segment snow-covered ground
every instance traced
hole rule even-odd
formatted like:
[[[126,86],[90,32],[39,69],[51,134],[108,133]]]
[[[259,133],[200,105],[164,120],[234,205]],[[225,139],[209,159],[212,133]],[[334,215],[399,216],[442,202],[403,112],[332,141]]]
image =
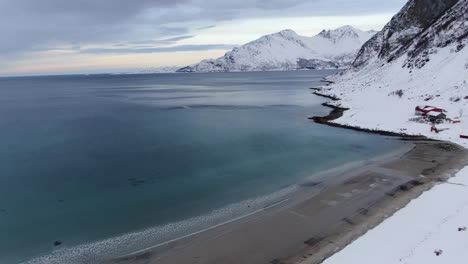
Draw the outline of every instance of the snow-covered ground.
[[[449,1],[411,0],[382,30],[363,46],[354,63],[354,67],[338,76],[329,77],[335,83],[322,89],[322,93],[342,99],[331,103],[349,109],[342,117],[332,122],[370,129],[382,130],[421,136],[454,142],[468,149],[468,139],[459,138],[461,134],[468,136],[468,46],[468,0]],[[324,262],[326,264],[347,264],[351,263],[368,264],[406,263],[417,264],[447,263],[454,264],[468,263],[468,226],[468,166],[444,184],[440,184],[413,201],[401,210]],[[414,122],[416,106],[432,106],[445,109],[449,118],[461,121],[459,124],[445,122],[436,126],[440,133],[431,132],[431,123]],[[420,19],[424,17],[433,18],[428,20]]]
[[[324,262],[324,264],[348,264],[352,263],[367,264],[391,264],[395,263],[418,264],[463,264],[468,262],[468,230],[463,231],[468,225],[468,166],[446,183],[441,184],[426,192],[378,226]],[[443,253],[438,256],[434,253],[439,250]]]
[[[390,131],[415,135],[423,135],[433,139],[447,140],[468,148],[468,139],[461,139],[460,135],[468,135],[468,48],[456,52],[456,45],[437,49],[423,68],[410,69],[402,67],[405,61],[405,56],[393,62],[375,69],[375,63],[370,63],[364,68],[356,72],[349,71],[342,76],[334,76],[339,82],[321,91],[327,94],[336,96],[341,99],[333,104],[351,109],[344,113],[343,117],[333,122],[366,128]],[[449,129],[438,133],[431,132],[431,125],[426,123],[419,123],[409,120],[415,117],[415,107],[420,105],[428,105],[442,108],[448,111],[448,117],[461,120],[461,123],[455,124],[446,123],[435,126],[439,129]],[[398,90],[402,90],[403,94],[401,97],[394,93]]]
[[[341,124],[426,136],[430,138],[450,141],[468,148],[468,139],[461,139],[460,134],[468,135],[468,48],[455,52],[456,46],[436,50],[424,68],[410,70],[402,67],[404,62],[403,58],[377,69],[362,69],[357,72],[348,72],[339,78],[337,83],[329,87],[326,93],[337,96],[343,100],[334,103],[341,106],[350,108],[343,117],[334,121]],[[466,167],[448,182],[436,186],[354,242],[324,262],[326,264],[347,264],[351,263],[368,264],[383,264],[398,263],[419,264],[446,263],[455,264],[468,263],[468,231],[458,231],[458,228],[468,227],[468,167]],[[430,105],[447,109],[449,117],[461,119],[461,123],[436,125],[440,128],[450,128],[437,134],[430,131],[431,125],[408,121],[414,114],[417,105]],[[404,92],[401,97],[391,93],[400,89]],[[442,254],[436,257],[435,250],[442,250]]]

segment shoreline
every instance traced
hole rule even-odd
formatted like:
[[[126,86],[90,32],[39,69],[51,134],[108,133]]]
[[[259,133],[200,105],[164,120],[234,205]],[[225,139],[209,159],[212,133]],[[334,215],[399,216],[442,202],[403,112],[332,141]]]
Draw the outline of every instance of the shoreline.
[[[337,123],[332,122],[332,121],[342,117],[345,111],[350,109],[336,106],[327,102],[326,102],[321,105],[332,109],[328,115],[322,116],[317,116],[309,117],[309,120],[313,120],[315,123],[341,128],[357,131],[393,137],[398,137],[403,140],[423,140],[428,141],[433,140],[424,136],[408,135],[410,134],[392,132],[383,130],[375,130],[363,128],[355,126],[345,125]],[[313,94],[317,96],[329,99],[333,101],[339,101],[340,99],[336,97],[331,96],[320,93],[319,88],[310,88],[314,90]]]
[[[342,227],[337,229],[335,234],[329,237],[329,241],[318,244],[316,248],[311,251],[300,252],[303,257],[306,252],[310,257],[304,258],[298,255],[292,257],[285,263],[304,264],[316,264],[321,263],[353,242],[377,226],[396,213],[425,192],[430,190],[437,185],[445,182],[466,166],[468,165],[468,151],[462,147],[449,142],[444,142],[430,141],[424,142],[417,140],[415,144],[429,144],[436,147],[435,150],[440,149],[441,151],[456,152],[452,159],[442,162],[431,160],[435,165],[430,168],[423,169],[420,176],[413,179],[385,193],[387,197],[378,202],[373,205],[373,212],[368,211],[362,212],[355,216],[357,220],[352,222],[348,227]],[[431,159],[439,154],[439,152],[433,153],[425,153],[425,157]],[[391,167],[398,167],[403,164],[393,163]],[[405,159],[409,157],[406,154],[401,158]],[[328,242],[333,241],[333,243]]]
[[[374,130],[331,122],[342,117],[345,111],[349,110],[349,108],[340,107],[326,102],[321,105],[332,109],[328,115],[322,116],[315,116],[308,118],[316,123],[336,127],[385,136],[397,137],[401,140],[416,142],[420,141],[437,142],[445,143],[452,147],[457,148],[461,153],[455,168],[450,168],[433,181],[425,182],[409,182],[414,186],[402,185],[396,191],[390,194],[394,198],[397,191],[406,191],[413,189],[413,191],[406,193],[393,201],[384,202],[374,215],[366,221],[351,229],[344,236],[338,237],[334,237],[339,241],[328,245],[323,245],[316,251],[314,255],[309,254],[309,257],[302,257],[302,259],[295,256],[291,263],[298,264],[316,264],[321,263],[328,259],[377,226],[424,193],[424,192],[429,191],[439,183],[446,182],[468,164],[468,150],[452,142],[442,141],[431,139],[424,136],[418,136],[381,130]],[[320,93],[322,88],[310,88],[314,95],[339,102],[340,98],[333,96]],[[326,87],[335,82],[324,80]],[[435,173],[435,169],[430,172]]]
[[[292,197],[276,203],[272,206],[201,231],[112,260],[108,263],[134,264],[153,263],[205,263],[209,264],[222,263],[230,263],[313,264],[322,262],[385,220],[414,199],[440,182],[447,180],[468,163],[468,151],[456,144],[428,139],[421,136],[415,136],[383,131],[372,130],[337,124],[330,121],[340,118],[347,109],[324,103],[323,105],[333,109],[327,116],[310,118],[317,123],[386,136],[397,137],[401,140],[405,140],[411,148],[399,153],[388,154],[358,166],[347,168],[340,172],[324,172],[334,175],[329,181],[318,185],[304,183],[301,190]],[[333,100],[340,99],[327,97]]]
[[[288,194],[277,197],[278,199],[271,200],[270,203],[254,211],[246,213],[225,221],[192,233],[171,239],[167,241],[156,244],[143,249],[139,250],[116,257],[116,259],[123,258],[139,254],[183,239],[191,237],[196,235],[234,222],[254,215],[272,208],[291,200],[291,196],[297,195],[300,191],[296,190],[305,186],[318,188],[322,186],[325,180],[332,182],[335,175],[342,174],[348,170],[352,170],[356,171],[371,164],[382,162],[402,155],[412,149],[411,144],[405,144],[400,147],[372,158],[365,159],[348,162],[340,166],[315,173],[305,178],[293,185],[279,190],[276,192],[281,192],[292,187],[293,191]],[[253,199],[256,199],[264,196],[260,196]],[[330,176],[332,179],[328,179]]]
[[[301,180],[301,181],[293,185],[293,189],[297,189],[305,186],[309,187],[320,188],[328,177],[334,177],[335,175],[344,173],[345,171],[352,170],[356,171],[364,167],[391,159],[402,155],[412,149],[411,144],[405,144],[400,147],[372,158],[349,162],[337,167],[321,171]],[[270,203],[265,205],[261,208],[254,211],[243,214],[236,217],[192,233],[178,237],[172,239],[152,246],[116,257],[115,259],[125,258],[139,254],[181,240],[197,235],[202,233],[225,225],[230,224],[242,219],[253,216],[257,214],[278,206],[292,199],[290,197],[296,195],[301,191],[295,190],[291,193],[278,197],[278,199],[271,200]],[[291,186],[278,190],[278,192],[291,188]],[[333,179],[328,179],[329,183],[333,181]]]
[[[407,148],[384,158],[340,172],[324,184],[318,185],[304,183],[294,196],[272,207],[218,226],[142,251],[112,260],[108,263],[134,264],[153,263],[243,263],[247,264],[252,263],[319,263],[363,234],[441,180],[440,176],[448,177],[460,166],[466,151],[450,143],[418,140],[413,142],[408,142]],[[441,157],[431,159],[436,153]]]

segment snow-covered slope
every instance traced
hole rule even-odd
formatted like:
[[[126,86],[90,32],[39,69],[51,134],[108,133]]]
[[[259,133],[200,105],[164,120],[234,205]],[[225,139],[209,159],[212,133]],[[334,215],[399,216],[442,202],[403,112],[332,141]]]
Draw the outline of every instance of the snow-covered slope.
[[[468,148],[468,139],[461,139],[460,135],[468,135],[468,46],[468,0],[410,0],[385,28],[362,47],[352,69],[330,78],[335,83],[323,89],[323,93],[341,98],[335,105],[350,108],[342,117],[333,122],[366,128],[427,136],[431,138],[451,141]],[[399,263],[418,264],[446,263],[461,264],[467,262],[468,224],[468,167],[464,167],[455,177],[425,193],[372,230],[324,262],[326,264],[344,264],[353,263],[372,264],[376,263],[389,264]],[[449,117],[456,118],[462,123],[447,123],[436,125],[439,130],[448,129],[437,133],[431,131],[431,123],[409,121],[414,117],[415,108],[419,105],[429,105],[447,109]]]
[[[336,83],[326,88],[321,92],[343,99],[333,103],[348,108],[343,117],[334,122],[367,128],[422,135],[439,139],[450,140],[468,147],[468,140],[459,138],[461,134],[468,135],[468,50],[465,46],[468,41],[468,0],[460,0],[447,6],[448,1],[434,9],[426,8],[419,12],[414,11],[424,5],[430,6],[439,1],[429,0],[412,0],[392,20],[384,29],[363,46],[351,70],[330,78]],[[431,124],[408,121],[414,117],[414,108],[419,105],[429,105],[444,108],[452,118],[460,117],[462,122],[458,124],[447,124],[437,125],[441,129],[446,128],[450,129],[437,134],[430,131]],[[423,24],[409,14],[416,14],[431,21]]]
[[[412,264],[465,264],[468,258],[468,251],[466,247],[468,243],[468,230],[464,230],[468,225],[467,221],[468,217],[468,168],[465,168],[448,182],[435,187],[427,192],[365,235],[357,240],[340,252],[323,262],[323,264],[348,264],[352,263],[367,264],[395,264],[399,263]],[[442,255],[437,256],[434,251],[442,250]]]
[[[228,52],[222,57],[217,59],[205,60],[197,64],[185,67],[179,70],[179,72],[208,72],[241,71],[282,70],[289,70],[309,68],[342,68],[350,65],[360,47],[377,32],[371,31],[365,32],[350,26],[345,26],[334,30],[325,30],[313,37],[304,37],[291,30],[284,30],[275,34],[267,35]]]

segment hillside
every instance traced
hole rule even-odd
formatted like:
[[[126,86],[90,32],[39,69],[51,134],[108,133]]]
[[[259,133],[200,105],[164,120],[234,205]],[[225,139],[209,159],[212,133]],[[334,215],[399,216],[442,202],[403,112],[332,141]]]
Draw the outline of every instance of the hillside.
[[[459,136],[468,134],[468,38],[468,0],[410,0],[398,14],[378,33],[362,47],[351,69],[329,78],[333,83],[320,91],[321,94],[340,98],[329,104],[348,109],[342,117],[332,121],[338,124],[415,135],[421,135],[436,139],[451,141],[468,148],[468,140]],[[414,264],[449,263],[465,263],[467,255],[464,247],[468,242],[466,231],[466,220],[468,213],[467,185],[468,181],[468,166],[443,183],[442,180],[454,175],[440,175],[441,183],[415,200],[366,234],[324,262],[326,264],[360,263],[365,264],[381,263],[385,264],[402,263]],[[434,125],[425,118],[415,115],[415,106],[433,106],[444,109],[448,118]]]
[[[428,7],[434,1],[424,0],[412,0],[378,33],[362,47],[351,69],[329,79],[336,83],[320,91],[325,94],[340,97],[340,101],[334,102],[335,105],[351,109],[335,122],[345,124],[352,124],[367,128],[400,132],[410,134],[420,134],[435,138],[449,140],[468,146],[468,141],[460,139],[460,134],[467,134],[468,118],[462,113],[468,113],[468,48],[465,47],[468,41],[468,0],[455,1],[452,5],[442,4],[433,4],[439,8],[426,8],[423,14],[416,12],[422,5]],[[438,134],[431,133],[429,124],[408,121],[414,117],[414,108],[419,105],[432,105],[446,109],[451,118],[461,117],[462,124],[441,124],[440,127],[450,129]],[[412,14],[424,17],[424,24]]]

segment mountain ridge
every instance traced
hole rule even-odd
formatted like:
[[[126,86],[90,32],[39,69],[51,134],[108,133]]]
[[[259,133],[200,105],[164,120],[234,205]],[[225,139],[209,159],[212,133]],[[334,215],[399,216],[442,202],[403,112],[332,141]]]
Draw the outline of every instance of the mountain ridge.
[[[422,33],[438,19],[448,10],[455,5],[458,0],[415,0],[409,2],[392,18],[390,22],[386,24],[382,30],[376,34],[368,41],[367,41],[359,51],[357,56],[353,63],[353,67],[358,67],[367,63],[370,59],[375,58],[392,60],[404,53],[404,47],[410,44],[415,37]]]
[[[358,50],[366,40],[367,41],[376,31],[364,31],[348,26],[344,26],[333,30],[324,30],[317,35],[312,37],[301,36],[291,29],[286,29],[279,32],[263,36],[253,41],[247,43],[228,52],[222,57],[215,59],[204,60],[199,63],[181,68],[177,72],[215,72],[238,71],[257,71],[280,70],[315,69],[345,68],[351,64]]]

